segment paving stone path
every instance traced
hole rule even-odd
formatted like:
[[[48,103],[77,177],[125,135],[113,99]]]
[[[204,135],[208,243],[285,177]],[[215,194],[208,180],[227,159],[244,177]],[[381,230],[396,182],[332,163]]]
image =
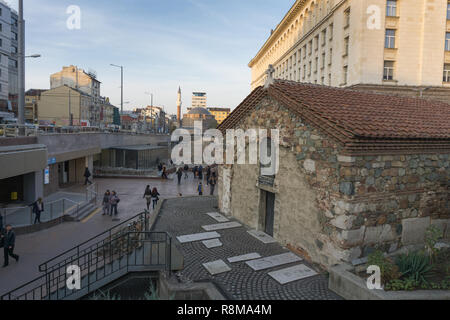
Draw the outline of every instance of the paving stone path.
[[[255,252],[262,257],[270,257],[290,252],[277,243],[264,244],[262,241],[248,233],[249,229],[244,226],[229,229],[217,230],[222,246],[208,249],[201,241],[196,241],[182,244],[176,241],[185,258],[185,267],[181,274],[183,279],[188,279],[193,281],[202,280],[215,280],[229,296],[237,300],[310,300],[341,299],[339,296],[329,290],[327,277],[315,267],[305,261],[298,261],[259,271],[254,271],[246,264],[247,260],[231,263],[227,259],[253,253],[252,257],[256,257]],[[155,231],[167,231],[175,238],[179,236],[206,232],[201,226],[216,224],[216,220],[206,213],[217,212],[217,200],[213,197],[199,197],[174,199],[165,202],[161,210],[161,215],[155,226]],[[305,265],[318,273],[318,274],[282,285],[273,278],[274,272],[299,265]],[[219,261],[223,261],[231,270],[227,272],[211,275],[203,264]],[[230,218],[231,222],[240,222]]]

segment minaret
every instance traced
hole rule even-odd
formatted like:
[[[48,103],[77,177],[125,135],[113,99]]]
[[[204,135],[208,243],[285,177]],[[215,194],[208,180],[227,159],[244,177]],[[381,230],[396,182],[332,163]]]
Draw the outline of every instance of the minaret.
[[[181,98],[181,87],[179,87],[177,98],[177,119],[179,126],[180,128],[181,126],[181,109],[182,105]]]

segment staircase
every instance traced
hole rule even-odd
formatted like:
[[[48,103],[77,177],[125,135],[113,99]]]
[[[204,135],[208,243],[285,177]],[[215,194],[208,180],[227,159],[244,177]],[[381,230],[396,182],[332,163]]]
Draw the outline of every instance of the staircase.
[[[0,300],[75,300],[83,297],[122,277],[130,272],[171,271],[178,268],[172,263],[172,259],[177,260],[179,256],[170,235],[164,232],[153,232],[147,231],[148,213],[144,212],[130,219],[40,265],[39,270],[44,273],[39,277],[2,296]],[[67,285],[67,281],[71,279],[72,273],[68,274],[66,269],[70,266],[79,266],[81,289],[70,290]]]

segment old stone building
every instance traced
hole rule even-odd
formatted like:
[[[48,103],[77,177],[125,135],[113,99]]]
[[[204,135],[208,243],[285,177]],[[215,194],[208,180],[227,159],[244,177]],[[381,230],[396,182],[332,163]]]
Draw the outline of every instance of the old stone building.
[[[376,248],[390,253],[401,247],[422,243],[426,229],[431,225],[439,226],[446,238],[450,238],[449,184],[450,180],[450,106],[444,103],[414,98],[400,97],[275,79],[271,85],[256,88],[218,128],[224,132],[228,129],[280,129],[279,172],[273,177],[260,176],[260,165],[224,165],[219,167],[219,205],[222,212],[235,217],[251,227],[267,232],[285,245],[306,252],[314,261],[326,266],[342,261],[349,261],[365,256]]]

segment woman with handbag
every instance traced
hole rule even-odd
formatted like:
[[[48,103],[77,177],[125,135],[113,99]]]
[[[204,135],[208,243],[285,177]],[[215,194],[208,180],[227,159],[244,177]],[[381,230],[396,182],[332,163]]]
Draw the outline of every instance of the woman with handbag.
[[[147,185],[147,186],[144,193],[143,198],[145,198],[146,199],[147,211],[149,210],[152,198],[152,191],[149,185]]]
[[[158,199],[159,201],[159,197],[160,193],[159,195],[158,191],[156,187],[154,189],[153,187],[152,193],[153,209],[154,211],[156,204],[157,206]]]

